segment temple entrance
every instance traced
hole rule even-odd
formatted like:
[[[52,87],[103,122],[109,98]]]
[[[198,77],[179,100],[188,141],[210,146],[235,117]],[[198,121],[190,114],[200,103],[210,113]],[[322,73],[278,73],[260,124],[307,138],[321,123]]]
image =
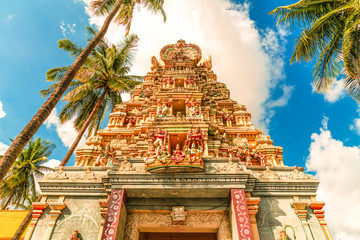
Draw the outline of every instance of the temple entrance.
[[[185,221],[178,224],[173,222],[172,218],[170,215],[171,211],[163,210],[128,210],[125,227],[124,240],[231,240],[231,229],[229,221],[229,216],[227,211],[204,211],[192,210],[187,211],[187,215]]]
[[[162,233],[149,232],[145,233],[140,233],[139,238],[139,240],[217,240],[217,234],[215,233]]]

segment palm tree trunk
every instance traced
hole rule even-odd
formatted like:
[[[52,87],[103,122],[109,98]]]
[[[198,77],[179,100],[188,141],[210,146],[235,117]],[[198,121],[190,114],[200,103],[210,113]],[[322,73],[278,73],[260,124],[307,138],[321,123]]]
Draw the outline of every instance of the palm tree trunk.
[[[19,240],[21,236],[29,224],[32,219],[32,214],[33,208],[31,208],[21,223],[14,235],[13,234],[12,240]],[[42,196],[41,194],[37,199],[36,202],[39,202],[41,200]]]
[[[109,14],[106,19],[101,29],[98,33],[76,59],[59,83],[57,87],[51,95],[34,116],[21,132],[15,139],[5,154],[0,160],[0,180],[2,180],[11,167],[22,150],[26,145],[31,138],[37,131],[49,115],[54,108],[84,62],[89,55],[105,35],[112,20],[116,14],[119,10],[123,0],[118,0],[118,2],[113,9]]]
[[[77,137],[65,156],[62,161],[60,165],[61,166],[65,166],[72,155],[81,139],[81,138],[90,124],[93,118],[100,106],[107,92],[105,89],[95,105],[89,116],[81,128],[77,136]]]
[[[8,200],[7,200],[5,204],[1,210],[5,210],[6,208],[9,204],[15,192],[13,191],[10,196]]]

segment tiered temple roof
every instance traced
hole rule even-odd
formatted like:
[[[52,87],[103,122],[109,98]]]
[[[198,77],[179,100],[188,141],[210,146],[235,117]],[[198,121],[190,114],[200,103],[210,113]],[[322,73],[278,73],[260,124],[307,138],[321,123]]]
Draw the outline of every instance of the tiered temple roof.
[[[251,115],[244,105],[238,103],[230,98],[230,93],[225,84],[217,81],[217,77],[212,68],[211,55],[203,59],[201,50],[197,45],[188,43],[181,39],[175,44],[167,45],[160,50],[160,60],[153,56],[151,60],[151,70],[144,78],[144,82],[135,87],[131,92],[131,99],[116,107],[109,117],[109,123],[105,129],[98,132],[97,136],[88,138],[86,147],[76,149],[76,166],[110,166],[125,158],[143,158],[147,171],[200,171],[204,169],[204,162],[208,159],[227,158],[232,162],[239,162],[246,165],[283,166],[282,148],[273,145],[273,141],[259,129],[255,128],[251,121]]]

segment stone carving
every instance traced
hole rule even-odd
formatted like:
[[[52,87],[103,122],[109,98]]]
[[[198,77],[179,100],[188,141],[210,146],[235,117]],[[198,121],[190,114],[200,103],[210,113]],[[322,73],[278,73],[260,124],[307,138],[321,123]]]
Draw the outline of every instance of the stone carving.
[[[156,155],[154,146],[150,145],[152,146],[149,146],[149,149],[147,153],[145,153],[146,155],[144,158],[145,165],[153,164],[157,158]]]
[[[173,102],[170,98],[170,100],[166,99],[162,99],[158,101],[158,117],[168,117],[173,115],[172,106]]]
[[[155,146],[157,146],[156,150],[156,154],[159,154],[162,146],[164,145],[165,146],[167,142],[168,134],[166,130],[162,130],[161,128],[158,128],[156,135],[155,133],[150,134],[150,138],[154,141],[153,144]]]
[[[114,149],[121,149],[123,147],[127,146],[127,140],[125,139],[121,139],[120,136],[117,136],[117,138],[112,140],[111,139],[110,146],[111,147]]]
[[[247,170],[245,165],[244,165],[230,161],[228,161],[230,162],[220,168],[221,171],[230,172],[236,172],[244,170]]]
[[[227,127],[232,127],[232,123],[234,119],[233,115],[232,117],[228,112],[225,116],[225,114],[223,115],[223,119],[225,122]]]
[[[193,213],[188,210],[186,218],[181,224],[184,228],[189,227],[194,227],[201,228],[202,226],[217,225],[218,227],[218,234],[217,239],[226,240],[231,240],[231,231],[228,214],[222,211],[216,211],[197,213]],[[172,218],[169,213],[163,212],[137,212],[129,211],[127,216],[127,220],[125,228],[125,233],[124,240],[131,240],[136,239],[138,232],[138,226],[151,226],[155,225],[163,227],[172,226],[173,223]]]
[[[297,166],[294,166],[294,170],[293,171],[288,177],[290,179],[297,180],[301,180],[310,179],[310,177],[303,172],[301,171],[300,170]]]
[[[167,147],[164,145],[162,145],[160,153],[157,154],[157,160],[163,164],[165,164],[169,159],[170,161],[171,157],[167,150]]]
[[[88,166],[85,172],[81,173],[80,172],[77,176],[77,179],[82,180],[93,180],[98,179],[94,176],[96,175],[92,172],[91,171],[91,166]]]
[[[112,167],[115,160],[116,155],[116,151],[109,145],[107,145],[101,152],[97,158],[94,164],[96,166],[107,166]]]
[[[80,240],[80,238],[78,238],[78,230],[76,230],[78,229],[74,230],[70,238],[70,240]]]
[[[185,154],[182,150],[181,152],[180,146],[178,143],[176,146],[175,152],[174,150],[172,157],[171,155],[171,159],[176,163],[179,163],[183,161],[186,155]]]
[[[69,179],[69,178],[65,172],[64,171],[64,166],[60,166],[57,172],[54,173],[49,176],[49,179],[56,180],[60,180]]]
[[[275,180],[280,179],[280,178],[275,172],[271,171],[269,167],[266,167],[266,171],[265,169],[259,176],[260,179],[264,179]]]
[[[187,105],[188,109],[188,116],[191,117],[201,117],[201,109],[200,102],[195,99],[189,99],[184,103]]]
[[[120,163],[118,169],[116,170],[121,171],[134,171],[134,170],[131,164],[128,160],[128,157],[126,156],[124,156],[124,160]]]

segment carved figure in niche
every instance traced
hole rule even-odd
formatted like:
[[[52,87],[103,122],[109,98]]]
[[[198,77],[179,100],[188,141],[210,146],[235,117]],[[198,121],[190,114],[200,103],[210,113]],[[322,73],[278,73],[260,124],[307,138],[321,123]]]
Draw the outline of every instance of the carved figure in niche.
[[[60,166],[58,171],[53,174],[52,177],[49,178],[55,180],[69,179],[69,178],[65,172],[64,171],[64,166]]]
[[[279,163],[278,158],[276,154],[268,154],[264,157],[266,157],[266,165],[277,166],[281,166],[284,164]]]
[[[248,143],[245,143],[243,148],[240,148],[238,147],[237,157],[239,158],[239,162],[244,161],[246,166],[251,166],[252,164],[251,159],[250,155],[251,157],[251,150],[248,145]]]
[[[91,172],[91,166],[88,166],[85,172],[81,173],[77,176],[77,179],[84,180],[91,180],[98,179],[95,176],[95,174]]]
[[[193,88],[195,85],[195,79],[191,78],[193,77],[188,76],[185,81],[185,88]]]
[[[70,240],[80,240],[80,238],[78,238],[78,230],[76,230],[78,229],[74,230],[70,238]]]
[[[229,114],[224,115],[226,114],[223,115],[223,119],[226,123],[227,128],[228,127],[232,127],[232,122],[234,119],[234,117]]]
[[[146,165],[148,165],[154,163],[157,158],[155,151],[155,150],[154,146],[150,145],[152,146],[149,146],[149,150],[147,154],[146,152],[146,157],[144,158],[145,164]]]
[[[108,145],[105,148],[105,150],[102,150],[95,162],[95,166],[113,166],[113,163],[115,159],[116,153],[116,151]]]
[[[157,155],[157,159],[162,163],[165,164],[168,159],[171,159],[171,157],[167,150],[166,146],[164,144],[161,148],[161,152]]]
[[[127,124],[127,128],[130,128],[135,126],[136,125],[136,121],[135,117],[132,116],[127,118],[126,117],[125,124]]]
[[[172,157],[171,155],[171,159],[176,163],[178,163],[182,162],[186,155],[186,154],[181,151],[180,146],[178,143],[176,146],[176,150],[174,151]]]
[[[120,171],[132,171],[135,169],[133,169],[131,164],[128,160],[128,157],[126,156],[124,156],[124,159],[120,164],[117,170]]]
[[[254,154],[254,157],[259,159],[260,161],[261,166],[266,166],[266,157],[262,152],[258,152]]]
[[[146,89],[142,91],[141,92],[139,95],[139,97],[144,98],[149,98],[150,97],[150,93],[152,93]]]
[[[236,152],[235,148],[232,146],[231,146],[226,150],[228,150],[229,156],[229,162],[232,162],[232,159],[236,156],[235,152]]]
[[[174,81],[172,77],[168,77],[168,78],[163,79],[163,88],[170,89],[170,88],[174,88]]]
[[[195,99],[191,99],[189,100],[190,99],[186,100],[185,104],[187,105],[188,109],[188,115],[191,117],[200,117],[201,115],[201,113],[200,102]]]
[[[158,116],[161,117],[167,117],[172,115],[172,105],[173,101],[171,100],[163,99],[158,101]]]
[[[191,148],[185,148],[186,157],[189,162],[192,163],[196,161],[201,160],[201,156],[203,152],[203,149],[201,145],[197,148],[196,147],[195,143],[192,143]]]
[[[156,134],[152,133],[150,136],[153,141],[154,146],[157,146],[156,151],[157,154],[161,153],[160,152],[161,146],[166,145],[166,141],[168,136],[168,134],[166,130],[161,130],[163,129],[158,128],[158,130]]]
[[[187,139],[201,141],[203,141],[206,136],[206,134],[201,132],[199,127],[198,127],[193,130],[189,131],[187,134]]]

